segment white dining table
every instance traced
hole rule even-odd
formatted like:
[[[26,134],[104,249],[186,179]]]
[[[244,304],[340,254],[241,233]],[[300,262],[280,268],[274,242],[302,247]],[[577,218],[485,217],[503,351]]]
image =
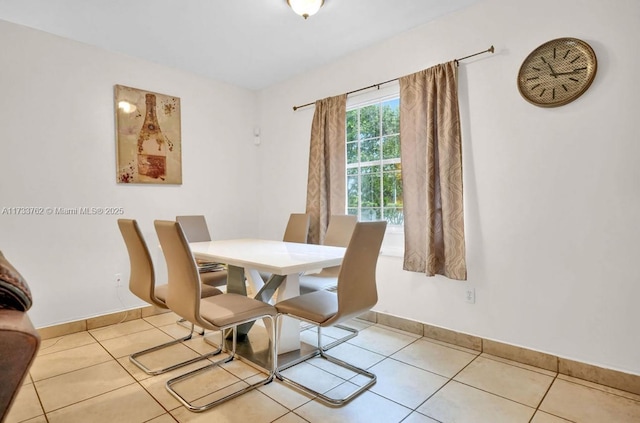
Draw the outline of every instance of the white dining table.
[[[256,292],[255,298],[267,302],[277,302],[299,295],[299,275],[304,272],[340,265],[347,249],[340,247],[256,239],[232,239],[189,243],[190,247],[196,259],[219,262],[228,265],[227,292],[247,295],[245,276]],[[285,317],[279,331],[278,347],[280,354],[300,349],[300,326],[298,320]],[[264,284],[259,272],[265,272],[274,275]],[[246,326],[238,332],[246,334],[251,326]]]

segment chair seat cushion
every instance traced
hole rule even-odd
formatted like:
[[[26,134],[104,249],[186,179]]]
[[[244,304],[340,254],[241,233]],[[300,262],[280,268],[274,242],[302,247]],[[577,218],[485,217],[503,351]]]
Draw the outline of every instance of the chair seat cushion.
[[[261,301],[250,298],[242,295],[230,293],[214,296],[202,299],[200,303],[200,316],[207,321],[219,328],[226,327],[262,316],[267,315],[275,316],[277,314],[275,307]]]
[[[329,291],[321,290],[285,300],[277,303],[275,305],[279,313],[290,314],[315,323],[321,326],[325,322],[335,315],[338,310],[338,303],[337,294]]]

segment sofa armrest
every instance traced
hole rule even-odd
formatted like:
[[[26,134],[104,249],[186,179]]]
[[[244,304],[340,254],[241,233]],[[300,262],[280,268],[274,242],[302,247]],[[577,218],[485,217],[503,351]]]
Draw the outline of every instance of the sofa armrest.
[[[40,344],[40,338],[26,312],[4,309],[0,309],[0,374],[2,378],[0,385],[0,422],[4,421],[13,402],[23,383],[34,360]]]

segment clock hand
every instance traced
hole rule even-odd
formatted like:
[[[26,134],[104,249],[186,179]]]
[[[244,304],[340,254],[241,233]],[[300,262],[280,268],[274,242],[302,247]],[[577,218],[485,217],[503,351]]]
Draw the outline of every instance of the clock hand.
[[[552,76],[556,76],[555,77],[564,75],[568,75],[575,74],[579,73],[582,69],[578,69],[568,72],[553,73]]]
[[[547,64],[551,71],[551,76],[555,76],[553,77],[557,78],[557,75],[552,67],[550,63],[546,62],[544,63],[548,63]]]

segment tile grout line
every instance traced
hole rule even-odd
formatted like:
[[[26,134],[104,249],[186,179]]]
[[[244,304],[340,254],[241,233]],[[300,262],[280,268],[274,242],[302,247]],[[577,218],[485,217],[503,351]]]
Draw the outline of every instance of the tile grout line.
[[[439,388],[435,391],[416,407],[413,411],[422,414],[417,411],[421,406],[425,404],[439,392],[446,386],[451,382],[452,382],[455,377],[465,369],[472,363],[480,356],[480,352],[468,363],[459,370],[459,371],[449,378],[449,380]],[[432,417],[425,414],[427,417],[436,419]]]
[[[105,347],[102,344],[91,332],[87,331],[92,338],[111,356],[113,361],[119,365],[134,381],[134,384],[137,384],[145,392],[168,414],[175,420],[175,418],[171,415],[170,411],[165,408],[145,387],[135,376],[131,374],[123,364]],[[133,332],[133,333],[144,332],[144,331]],[[110,338],[108,340],[117,338],[118,337]],[[154,419],[161,416],[162,415],[154,417]],[[142,379],[142,380],[146,380],[148,378]],[[125,334],[120,336],[126,336]],[[121,324],[121,322],[116,324]],[[130,386],[129,384],[125,386]]]
[[[575,381],[559,378],[559,380],[579,386],[585,388],[601,392],[605,394],[611,395],[631,401],[638,403],[640,406],[640,398],[636,399],[625,396],[614,392],[610,392],[604,389],[602,389],[596,386],[589,386]],[[563,374],[565,376],[572,377],[579,380],[591,383],[593,384],[620,391],[633,395],[638,396],[638,395],[631,392],[626,391],[606,385],[599,384],[595,382],[592,382],[572,376]]]
[[[529,423],[533,420],[534,417],[537,413],[540,408],[541,405],[544,401],[558,377],[559,372],[558,374],[557,372],[556,374],[552,381],[549,385],[547,389],[536,407],[534,413],[529,421]]]

